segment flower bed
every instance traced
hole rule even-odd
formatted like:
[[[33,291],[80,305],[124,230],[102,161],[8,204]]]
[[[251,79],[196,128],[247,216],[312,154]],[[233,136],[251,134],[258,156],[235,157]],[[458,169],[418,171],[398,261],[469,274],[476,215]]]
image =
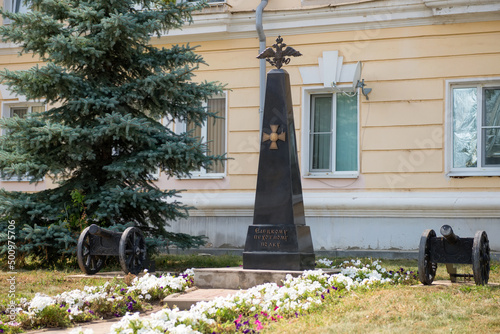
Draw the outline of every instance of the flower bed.
[[[66,327],[74,323],[90,321],[96,319],[115,317],[120,317],[130,312],[142,311],[153,301],[161,299],[170,294],[183,291],[193,283],[193,270],[188,270],[179,276],[163,275],[156,276],[147,273],[143,276],[134,278],[129,286],[115,279],[112,283],[106,282],[103,286],[95,287],[86,287],[82,290],[72,290],[53,297],[38,293],[30,302],[22,298],[18,303],[16,322],[0,323],[0,333],[9,332],[19,332],[22,328],[26,329],[48,327]]]
[[[359,260],[351,260],[341,264],[341,274],[331,275],[324,273],[321,269],[306,271],[302,276],[294,278],[288,275],[282,286],[272,283],[260,285],[224,298],[220,297],[208,302],[199,302],[186,312],[175,309],[164,309],[145,317],[141,317],[138,311],[143,310],[151,302],[162,298],[172,293],[181,292],[193,284],[194,271],[188,270],[178,277],[168,275],[159,277],[146,273],[142,278],[135,278],[130,286],[118,283],[107,283],[100,287],[85,287],[83,291],[77,290],[63,293],[54,297],[38,294],[30,302],[23,300],[18,311],[18,323],[11,326],[0,322],[0,332],[16,332],[21,328],[34,328],[50,326],[68,326],[74,323],[115,316],[125,316],[111,328],[113,333],[198,333],[254,333],[270,322],[296,317],[319,308],[325,302],[333,302],[343,295],[357,289],[367,289],[387,284],[398,284],[416,281],[416,274],[401,269],[396,272],[391,272],[381,267],[378,261],[363,263]],[[330,268],[332,263],[325,259],[319,259],[318,266]],[[75,328],[72,333],[83,333],[81,328]],[[84,334],[90,334],[88,330]]]
[[[199,302],[186,312],[178,309],[164,309],[153,314],[148,318],[141,318],[138,313],[126,315],[121,321],[111,327],[111,332],[118,333],[231,333],[235,332],[248,333],[253,333],[263,328],[266,323],[299,316],[307,312],[311,312],[320,307],[324,302],[333,301],[342,295],[356,289],[366,289],[387,284],[397,284],[415,282],[416,274],[401,269],[396,272],[391,272],[381,267],[378,261],[365,264],[359,260],[345,261],[341,266],[341,273],[334,275],[325,274],[321,269],[310,271],[306,271],[302,276],[294,278],[288,275],[282,286],[272,283],[263,284],[244,291],[239,292],[232,296],[223,298],[217,298],[209,302]],[[325,260],[318,260],[321,265],[332,266]]]

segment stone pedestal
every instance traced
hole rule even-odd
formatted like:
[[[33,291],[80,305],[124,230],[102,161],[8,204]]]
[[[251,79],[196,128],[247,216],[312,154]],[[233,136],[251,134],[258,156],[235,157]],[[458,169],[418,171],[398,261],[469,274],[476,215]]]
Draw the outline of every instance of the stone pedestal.
[[[297,277],[302,275],[304,271],[286,270],[258,270],[238,268],[196,268],[194,271],[194,282],[196,287],[202,289],[248,289],[252,287],[266,283],[275,283],[281,286],[287,275]],[[340,269],[321,269],[327,274],[331,275],[339,273]]]
[[[284,69],[273,69],[268,73],[262,131],[253,225],[249,226],[243,257],[243,269],[305,270],[314,268],[315,259],[309,226],[305,226],[304,210],[300,174],[298,163],[297,151],[289,75]]]
[[[309,226],[288,224],[279,225],[264,224],[260,225],[251,225],[248,230],[245,248],[243,255],[244,269],[291,270],[297,270],[314,269],[315,265],[315,259]]]

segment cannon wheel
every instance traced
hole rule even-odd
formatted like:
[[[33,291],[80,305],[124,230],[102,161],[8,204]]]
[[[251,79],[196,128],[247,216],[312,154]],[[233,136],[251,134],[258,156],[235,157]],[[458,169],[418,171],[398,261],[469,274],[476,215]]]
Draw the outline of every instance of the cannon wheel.
[[[420,242],[419,249],[418,270],[418,274],[420,282],[425,285],[429,285],[433,282],[436,272],[437,267],[437,263],[430,262],[430,239],[436,236],[435,230],[429,229],[424,231],[421,237]]]
[[[143,269],[143,265],[146,259],[146,246],[145,239],[143,235],[141,230],[135,227],[128,227],[123,233],[120,240],[119,247],[119,259],[122,270],[126,273],[137,274]]]
[[[476,285],[483,285],[488,284],[490,268],[490,250],[489,243],[487,235],[485,231],[477,231],[474,238],[472,252],[472,256],[473,274]]]
[[[90,254],[91,242],[91,238],[92,236],[89,232],[89,226],[82,231],[78,240],[77,249],[77,255],[78,263],[80,268],[84,273],[88,275],[92,275],[100,271],[104,264],[104,256]]]

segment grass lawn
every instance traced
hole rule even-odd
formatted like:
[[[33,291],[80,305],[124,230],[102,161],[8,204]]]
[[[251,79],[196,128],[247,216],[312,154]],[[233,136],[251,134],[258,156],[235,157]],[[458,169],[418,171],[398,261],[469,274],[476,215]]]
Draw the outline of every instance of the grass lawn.
[[[396,286],[371,290],[361,293],[350,293],[336,303],[328,303],[321,311],[310,314],[288,321],[271,324],[263,333],[386,333],[452,333],[500,333],[500,287],[481,287],[459,286],[445,287],[439,286],[422,287]]]
[[[287,321],[273,323],[262,331],[263,334],[278,333],[302,334],[323,333],[444,333],[500,333],[500,273],[500,262],[493,262],[491,267],[489,283],[497,283],[497,285],[477,286],[472,283],[468,284],[459,283],[448,286],[434,284],[430,286],[390,286],[346,294],[335,303],[328,303],[319,311]],[[382,266],[395,271],[400,267],[416,269],[418,261],[382,261]],[[450,280],[444,265],[438,265],[436,280]],[[462,265],[458,267],[459,273],[472,273],[471,266]]]
[[[468,333],[476,332],[489,333],[500,333],[500,285],[478,286],[460,283],[447,286],[435,284],[431,286],[415,286],[403,285],[378,287],[373,289],[357,290],[343,295],[332,302],[325,303],[316,311],[291,319],[284,319],[266,326],[260,333],[393,333],[401,331],[412,333],[440,333],[445,332]],[[32,298],[37,292],[53,295],[74,289],[81,289],[86,285],[101,285],[108,280],[95,278],[85,279],[68,278],[68,274],[80,274],[79,270],[62,271],[50,270],[18,271],[16,278],[16,297]],[[180,271],[192,267],[216,267],[237,266],[241,264],[241,256],[187,256],[169,255],[156,260],[158,271]],[[417,272],[417,260],[398,260],[396,261],[382,261],[381,265],[389,270],[397,270],[401,267]],[[490,283],[500,283],[500,263],[493,261],[490,274]],[[450,280],[444,265],[439,265],[436,280]],[[8,299],[7,283],[0,286],[0,302]],[[459,273],[471,272],[470,266],[459,266]],[[1,282],[6,283],[7,273],[1,272],[0,277]],[[331,259],[340,264],[344,259]]]

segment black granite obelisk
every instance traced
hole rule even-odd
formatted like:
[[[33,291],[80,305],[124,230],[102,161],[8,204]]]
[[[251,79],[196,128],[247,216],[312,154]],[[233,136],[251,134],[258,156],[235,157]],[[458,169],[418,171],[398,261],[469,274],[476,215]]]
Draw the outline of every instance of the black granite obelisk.
[[[261,58],[274,57],[274,61],[268,61],[279,68],[268,71],[262,128],[262,132],[253,223],[248,230],[243,258],[243,269],[249,269],[302,270],[313,269],[315,264],[315,258],[310,230],[305,224],[302,190],[298,161],[289,74],[280,67],[282,63],[288,64],[289,59],[283,58],[282,48],[286,46],[279,37],[275,46],[277,52],[269,48],[260,55]],[[289,47],[285,51],[290,49],[297,54],[290,53],[285,56],[301,54]]]

